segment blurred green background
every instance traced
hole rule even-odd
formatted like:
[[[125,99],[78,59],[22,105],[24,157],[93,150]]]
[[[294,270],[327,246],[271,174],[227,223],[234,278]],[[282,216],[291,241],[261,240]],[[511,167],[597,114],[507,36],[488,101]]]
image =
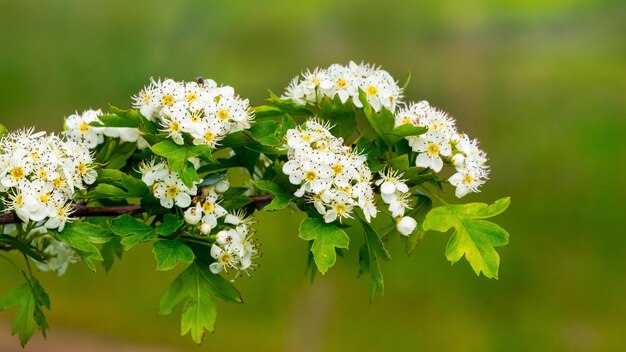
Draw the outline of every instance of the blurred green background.
[[[390,1],[111,1],[79,0],[32,1],[0,0],[0,121],[11,129],[34,125],[39,129],[60,130],[63,116],[89,108],[129,107],[130,97],[153,76],[191,79],[201,75],[232,86],[255,105],[261,104],[269,89],[280,93],[291,77],[304,69],[355,60],[380,64],[402,82],[410,69],[413,78],[406,91],[407,99],[425,99],[455,115],[462,130],[480,139],[492,166],[491,179],[479,195],[468,196],[464,201],[490,201],[511,195],[512,207],[495,221],[511,232],[510,246],[501,249],[500,280],[477,278],[464,260],[451,268],[443,253],[449,234],[430,233],[409,259],[398,244],[390,246],[394,260],[383,264],[386,288],[385,297],[368,306],[368,280],[357,278],[356,249],[361,237],[354,236],[351,254],[311,285],[304,274],[307,245],[296,236],[301,215],[287,211],[259,216],[259,236],[264,254],[259,271],[237,282],[247,304],[239,305],[219,304],[216,333],[208,335],[202,347],[196,347],[189,337],[178,337],[178,315],[157,317],[158,302],[175,273],[156,273],[149,246],[129,252],[110,273],[91,274],[83,265],[74,265],[61,280],[48,272],[39,274],[52,299],[50,336],[62,328],[129,342],[182,350],[325,351],[381,350],[494,351],[623,351],[626,338],[624,201],[626,194],[626,1],[577,0]],[[0,264],[0,291],[4,292],[20,280],[8,265]],[[3,313],[1,319],[9,319],[13,313]]]

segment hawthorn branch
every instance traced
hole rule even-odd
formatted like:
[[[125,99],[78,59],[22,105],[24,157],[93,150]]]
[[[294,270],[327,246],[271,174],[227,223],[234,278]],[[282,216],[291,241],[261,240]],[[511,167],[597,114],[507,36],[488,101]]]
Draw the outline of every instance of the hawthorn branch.
[[[73,210],[72,217],[78,218],[83,217],[112,216],[117,216],[127,214],[137,214],[145,212],[141,205],[129,205],[100,207],[88,207],[84,205],[74,205]],[[261,209],[265,205],[269,203],[275,197],[271,194],[266,194],[264,195],[252,196],[252,201],[250,205],[257,209]],[[20,223],[24,222],[13,212],[8,212],[6,213],[0,214],[0,225],[7,224]]]

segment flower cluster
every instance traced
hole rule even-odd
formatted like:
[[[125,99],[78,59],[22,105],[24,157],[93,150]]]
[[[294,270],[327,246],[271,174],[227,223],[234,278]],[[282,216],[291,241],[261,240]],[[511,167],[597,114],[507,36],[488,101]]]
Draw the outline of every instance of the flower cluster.
[[[149,119],[157,122],[173,141],[180,145],[184,144],[184,135],[190,135],[194,145],[207,145],[213,147],[229,133],[249,128],[253,118],[250,112],[249,102],[237,96],[233,88],[229,86],[219,86],[212,80],[201,80],[197,82],[177,82],[170,79],[153,81],[134,97],[134,107],[139,109],[142,115]]]
[[[291,100],[298,105],[305,105],[319,103],[324,97],[333,98],[337,95],[343,103],[350,99],[356,107],[364,107],[359,99],[359,90],[364,92],[368,102],[376,112],[384,108],[394,112],[397,104],[401,98],[402,91],[398,84],[388,72],[372,65],[366,64],[357,64],[351,61],[347,66],[334,64],[326,69],[317,68],[312,71],[308,71],[300,76],[293,78],[282,98]]]
[[[249,271],[258,265],[252,261],[259,256],[258,245],[253,237],[254,231],[251,227],[253,220],[242,212],[227,213],[224,219],[224,229],[220,231],[216,234],[216,241],[211,247],[211,256],[216,260],[209,265],[209,269],[215,274],[232,269],[237,270],[237,277],[242,271],[248,275]]]
[[[471,192],[479,192],[478,187],[485,183],[488,178],[489,169],[486,164],[487,158],[485,153],[479,149],[477,140],[472,140],[466,135],[457,131],[454,119],[445,112],[435,108],[425,101],[406,106],[396,114],[395,126],[409,123],[414,125],[428,128],[427,133],[417,136],[406,137],[413,151],[418,153],[415,163],[417,167],[429,168],[436,172],[441,172],[445,162],[451,163],[456,169],[456,173],[449,178],[449,182],[456,187],[456,196],[460,198]]]
[[[222,180],[213,186],[203,187],[201,195],[193,199],[193,205],[186,210],[184,214],[184,218],[187,223],[191,225],[196,225],[200,232],[205,235],[210,233],[213,229],[217,227],[219,219],[227,215],[229,213],[218,203],[222,198],[222,194],[228,190],[229,186],[228,181]]]
[[[104,142],[104,135],[113,138],[118,138],[124,142],[137,142],[144,147],[147,143],[140,136],[137,128],[121,127],[106,127],[92,126],[91,123],[100,122],[99,117],[103,114],[101,110],[87,110],[80,114],[76,113],[67,117],[65,121],[65,130],[63,133],[66,137],[80,143],[84,144],[91,149]]]
[[[416,220],[409,216],[404,216],[406,210],[411,208],[410,203],[411,195],[407,186],[402,178],[403,174],[397,172],[391,169],[379,173],[380,177],[375,183],[380,189],[380,194],[382,199],[385,204],[389,205],[389,210],[396,221],[396,227],[401,234],[407,236],[411,234],[417,225]]]
[[[161,158],[156,158],[149,161],[145,161],[140,162],[138,171],[142,175],[141,179],[146,185],[152,189],[153,194],[160,202],[161,206],[169,209],[175,205],[181,208],[186,208],[192,203],[192,197],[196,196],[197,192],[197,188],[195,184],[190,188],[186,186],[180,178],[178,173],[170,169],[166,161]],[[199,161],[196,157],[189,160],[197,167]]]
[[[44,132],[34,133],[32,129],[11,133],[4,136],[0,142],[0,192],[7,192],[10,198],[4,201],[9,210],[14,210],[19,218],[25,222],[33,221],[42,223],[46,228],[62,230],[72,211],[70,202],[74,195],[76,190],[81,190],[96,180],[97,173],[92,166],[93,159],[86,145],[72,140],[64,140],[54,134],[48,135]]]
[[[323,215],[326,222],[332,222],[337,219],[350,218],[354,207],[360,206],[368,222],[378,213],[374,203],[374,194],[371,186],[372,174],[366,163],[366,157],[356,153],[349,147],[343,145],[343,139],[334,137],[329,131],[330,127],[315,120],[310,120],[305,123],[305,128],[299,127],[287,131],[288,160],[283,167],[283,172],[288,175],[291,183],[300,186],[295,195],[300,198],[306,194],[309,201],[313,203],[318,212]]]

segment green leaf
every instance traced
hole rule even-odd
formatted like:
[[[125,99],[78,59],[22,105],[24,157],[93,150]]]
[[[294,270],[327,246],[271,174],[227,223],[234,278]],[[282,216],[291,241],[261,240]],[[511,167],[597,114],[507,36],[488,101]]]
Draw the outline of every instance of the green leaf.
[[[86,199],[102,199],[125,200],[132,198],[142,198],[150,193],[148,188],[144,182],[138,179],[128,175],[118,170],[108,169],[103,169],[98,171],[98,177],[93,190],[83,197]]]
[[[413,209],[406,213],[406,216],[410,216],[416,220],[417,225],[413,232],[408,236],[400,236],[405,242],[405,251],[408,256],[412,255],[416,247],[420,240],[424,237],[425,231],[423,228],[423,223],[427,213],[432,209],[432,202],[430,198],[424,195],[419,194],[417,197],[416,203],[413,208]]]
[[[241,208],[252,202],[252,198],[243,194],[249,190],[244,187],[230,187],[223,195],[223,199],[220,204],[224,209],[228,210],[232,210]]]
[[[125,248],[127,250],[142,242],[155,239],[158,235],[154,228],[140,221],[128,214],[126,214],[118,217],[112,221],[111,229],[114,233],[122,238],[121,243]]]
[[[171,169],[178,173],[184,184],[188,187],[192,187],[194,182],[200,181],[197,173],[193,165],[189,160],[190,158],[199,156],[206,160],[210,159],[211,149],[206,145],[201,145],[191,146],[179,145],[168,139],[151,146],[150,148],[155,154],[166,158]]]
[[[387,164],[389,166],[395,170],[402,172],[403,172],[409,168],[409,159],[407,154],[405,154],[396,157],[388,161]]]
[[[103,258],[103,266],[106,272],[110,271],[113,265],[115,258],[120,259],[122,258],[123,250],[123,246],[121,243],[121,237],[116,237],[102,245],[100,251]]]
[[[22,348],[28,342],[34,333],[35,329],[40,329],[45,338],[48,325],[47,320],[43,312],[43,307],[50,309],[50,302],[48,296],[41,286],[36,278],[30,277],[29,281],[12,289],[3,296],[0,300],[0,312],[15,307],[19,307],[12,325],[12,335],[18,334]]]
[[[311,247],[311,251],[314,255],[314,259],[319,271],[324,275],[330,267],[333,266],[336,260],[336,248],[343,248],[347,249],[349,245],[349,238],[345,231],[339,228],[332,223],[325,223],[321,218],[305,218],[301,224],[299,230],[299,237],[308,241],[314,241]]]
[[[154,243],[153,252],[157,261],[157,270],[164,271],[170,270],[172,269],[181,262],[186,263],[192,263],[195,257],[190,247],[177,240],[162,240]]]
[[[355,133],[356,117],[354,106],[351,101],[347,101],[346,104],[342,103],[338,95],[333,98],[335,99],[324,98],[320,104],[320,116],[323,120],[328,121],[334,126],[333,131],[333,135],[346,139]]]
[[[89,124],[93,126],[116,127],[121,127],[136,128],[140,126],[141,121],[139,117],[135,115],[129,115],[121,116],[114,114],[110,114],[106,115],[102,115],[98,117],[101,122],[93,122]]]
[[[288,206],[292,199],[295,198],[293,194],[286,191],[276,183],[269,181],[262,180],[262,181],[251,182],[259,189],[272,193],[274,195],[274,199],[265,207],[265,210],[271,211],[278,210],[282,209]]]
[[[257,141],[252,137],[248,131],[238,131],[233,133],[229,134],[223,139],[221,141],[218,149],[222,149],[236,147],[241,147],[250,145],[257,144]]]
[[[395,117],[391,112],[383,108],[377,114],[367,100],[364,90],[359,89],[359,99],[363,105],[363,111],[370,125],[378,137],[384,141],[388,148],[391,148],[391,143],[386,136],[393,130],[395,123]]]
[[[227,301],[241,303],[242,299],[238,291],[223,278],[210,272],[207,266],[194,262],[175,279],[161,300],[160,305],[160,314],[165,315],[169,314],[178,306],[182,307],[181,328],[181,336],[190,333],[193,340],[197,343],[201,343],[206,331],[213,331],[217,313],[213,297],[217,297]]]
[[[406,137],[411,136],[415,136],[423,134],[427,131],[427,127],[421,127],[415,126],[411,124],[404,124],[394,128],[385,135],[391,143],[394,144]]]
[[[270,120],[265,120],[260,122],[253,125],[249,130],[250,133],[254,139],[263,145],[270,146],[276,146],[281,144],[281,139],[277,137],[277,133],[279,126],[277,122]]]
[[[112,156],[110,157],[106,166],[107,169],[120,169],[126,165],[127,161],[130,157],[137,149],[137,143],[122,142],[124,143],[119,144],[115,150]]]
[[[16,249],[25,254],[38,261],[43,262],[45,259],[41,254],[37,252],[36,248],[33,247],[28,243],[23,242],[16,238],[12,236],[4,234],[0,234],[0,244],[8,245],[12,248]]]
[[[6,134],[8,133],[8,131],[6,127],[2,124],[0,122],[0,137],[1,137]]]
[[[111,231],[122,238],[121,243],[125,248],[127,250],[142,242],[144,242],[156,239],[159,235],[164,236],[168,236],[176,232],[184,222],[184,220],[172,214],[166,214],[161,225],[155,228],[142,222],[127,213],[114,219],[111,225]]]
[[[464,255],[478,276],[482,272],[487,278],[497,278],[500,259],[494,247],[503,246],[508,244],[509,233],[494,223],[480,219],[493,217],[505,211],[510,202],[510,198],[503,198],[490,205],[483,203],[473,203],[461,205],[448,205],[435,208],[428,213],[423,224],[424,231],[432,230],[445,232],[454,226],[455,230],[449,241],[446,250],[446,258],[454,264]]]
[[[94,244],[99,244],[108,242],[113,238],[113,234],[107,229],[92,223],[75,221],[75,222],[67,223],[62,231],[57,233],[58,239],[62,241],[77,251],[83,261],[94,273],[96,270],[93,260],[104,260],[99,250]]]
[[[361,272],[370,272],[370,304],[377,295],[383,295],[384,291],[384,283],[382,274],[379,263],[379,257],[387,261],[391,259],[390,255],[386,249],[375,229],[368,223],[362,220],[360,221],[365,231],[365,249],[360,251],[361,262],[360,262]]]

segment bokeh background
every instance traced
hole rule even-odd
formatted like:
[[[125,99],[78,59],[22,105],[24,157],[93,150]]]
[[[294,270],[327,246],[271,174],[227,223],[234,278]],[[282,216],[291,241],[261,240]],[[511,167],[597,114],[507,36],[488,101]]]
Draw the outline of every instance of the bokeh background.
[[[626,194],[626,11],[625,1],[578,0],[388,1],[252,1],[194,1],[0,0],[0,121],[11,129],[34,125],[39,129],[60,130],[63,117],[86,108],[129,107],[130,97],[153,76],[189,79],[202,75],[233,86],[256,106],[262,103],[269,89],[280,93],[291,77],[308,68],[357,60],[380,64],[402,82],[410,70],[413,76],[405,95],[410,99],[426,99],[454,114],[461,129],[480,139],[491,160],[492,178],[481,194],[467,197],[464,201],[491,201],[510,194],[513,205],[495,221],[510,231],[510,245],[499,250],[502,257],[499,281],[476,277],[464,260],[451,267],[443,255],[449,234],[430,233],[409,259],[398,244],[390,246],[394,260],[383,264],[386,294],[369,307],[367,278],[356,279],[356,247],[327,274],[311,284],[304,274],[307,245],[296,236],[301,215],[288,211],[261,215],[258,236],[264,245],[260,269],[250,278],[236,282],[247,302],[243,305],[219,304],[216,331],[198,348],[189,337],[179,337],[179,316],[157,317],[159,299],[176,273],[156,273],[149,246],[129,252],[109,273],[92,274],[82,265],[74,265],[62,279],[46,272],[39,275],[52,299],[50,345],[34,343],[29,349],[56,350],[61,335],[64,343],[87,336],[103,347],[124,344],[177,351],[375,351],[399,350],[418,351],[623,351],[626,340],[626,239],[624,215]],[[21,280],[6,264],[0,264],[0,291],[4,292]],[[2,313],[2,339],[8,339],[10,313]]]

